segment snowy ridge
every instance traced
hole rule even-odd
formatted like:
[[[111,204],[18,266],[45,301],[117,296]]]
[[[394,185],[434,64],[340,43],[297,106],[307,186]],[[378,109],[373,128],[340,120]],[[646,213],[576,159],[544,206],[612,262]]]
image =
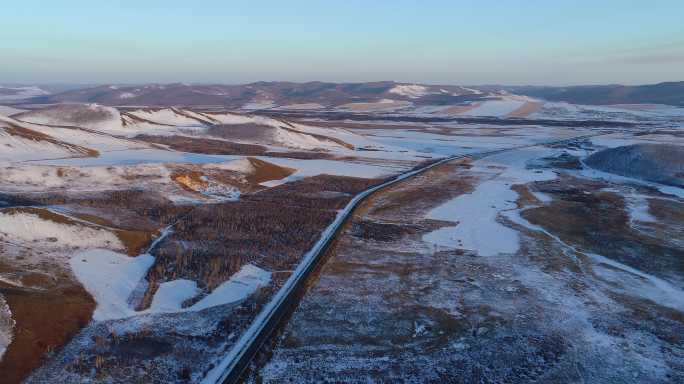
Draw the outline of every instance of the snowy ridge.
[[[411,84],[403,84],[401,85],[397,85],[388,91],[388,92],[411,98],[418,98],[426,95],[430,93],[427,87],[421,85]]]
[[[0,154],[0,161],[6,161],[10,162],[51,158],[56,158],[90,156],[94,156],[98,153],[91,149],[70,143],[62,141],[50,135],[35,130],[31,125],[18,121],[13,118],[0,115],[0,146],[4,149]]]
[[[50,93],[36,86],[9,87],[1,86],[0,84],[0,89],[2,89],[13,92],[10,94],[4,94],[0,95],[0,101],[16,101],[38,96],[42,96],[50,94]]]
[[[179,126],[185,126],[189,127],[196,126],[201,126],[207,122],[196,114],[188,114],[179,109],[173,108],[163,108],[161,109],[142,109],[128,112],[128,114],[139,118],[148,121],[162,125]]]
[[[121,126],[121,116],[119,112],[116,108],[104,106],[97,104],[63,104],[32,111],[25,112],[15,116],[18,119],[24,122],[37,124],[67,126],[75,126],[106,131],[113,131],[120,130]]]

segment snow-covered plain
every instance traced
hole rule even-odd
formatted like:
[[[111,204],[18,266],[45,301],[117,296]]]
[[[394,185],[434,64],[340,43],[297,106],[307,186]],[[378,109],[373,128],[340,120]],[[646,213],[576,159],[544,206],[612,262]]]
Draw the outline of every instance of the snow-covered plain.
[[[517,193],[511,189],[511,185],[555,179],[555,174],[550,171],[535,171],[526,169],[526,163],[530,160],[549,154],[548,150],[537,148],[512,151],[473,162],[473,171],[481,175],[482,181],[473,192],[458,197],[428,212],[428,218],[458,223],[453,227],[444,227],[424,235],[423,240],[437,245],[473,251],[482,256],[492,256],[502,253],[516,253],[519,247],[519,236],[517,231],[501,223],[499,217],[501,212],[516,208]]]

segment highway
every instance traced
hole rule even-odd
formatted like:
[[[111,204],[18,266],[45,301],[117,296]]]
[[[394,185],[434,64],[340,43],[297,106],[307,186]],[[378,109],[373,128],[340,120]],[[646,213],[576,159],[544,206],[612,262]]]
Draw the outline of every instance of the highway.
[[[470,158],[475,160],[496,154],[535,146],[560,144],[613,133],[604,131],[599,133],[519,146],[496,150],[470,154],[449,156],[427,165],[401,174],[383,183],[370,188],[356,195],[337,215],[333,223],[325,229],[316,243],[304,256],[302,260],[289,278],[272,299],[262,310],[228,353],[218,364],[203,380],[202,384],[230,384],[238,382],[253,358],[278,325],[283,316],[294,306],[298,305],[299,293],[312,273],[323,259],[327,250],[344,227],[345,222],[352,216],[357,208],[369,197],[390,187],[442,165],[455,160]]]

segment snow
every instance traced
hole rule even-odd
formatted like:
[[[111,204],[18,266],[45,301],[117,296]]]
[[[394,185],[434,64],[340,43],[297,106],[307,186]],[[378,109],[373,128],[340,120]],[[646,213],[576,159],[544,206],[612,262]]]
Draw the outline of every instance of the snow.
[[[483,94],[483,92],[479,90],[471,88],[463,87],[461,87],[462,89],[471,93],[472,94],[479,95]]]
[[[182,279],[161,283],[153,298],[149,311],[158,313],[165,312],[177,312],[182,310],[182,303],[196,296],[200,293],[200,291],[195,281]]]
[[[630,293],[649,299],[657,303],[680,311],[684,311],[684,290],[663,279],[644,272],[608,258],[597,254],[589,253],[588,255],[600,266],[592,268],[603,278],[609,281],[615,282],[630,288]],[[600,267],[601,264],[609,266],[620,271],[622,273],[616,273],[608,269]]]
[[[271,273],[248,263],[245,265],[227,281],[216,288],[208,295],[193,305],[187,310],[194,311],[199,311],[208,308],[224,304],[240,302],[248,297],[261,287],[267,285],[270,281],[271,277]]]
[[[23,192],[30,191],[42,191],[55,188],[67,188],[72,191],[101,189],[105,190],[117,186],[130,187],[133,179],[150,186],[150,182],[170,183],[170,171],[164,165],[152,164],[130,166],[104,167],[62,167],[27,164],[17,164],[10,166],[0,166],[0,189]]]
[[[283,179],[277,180],[273,180],[262,183],[263,186],[271,187],[308,177],[324,174],[336,176],[345,176],[367,178],[376,178],[386,176],[393,173],[396,173],[396,169],[377,165],[362,164],[343,161],[327,160],[306,160],[282,158],[259,157],[259,159],[278,165],[290,168],[297,169],[295,173]]]
[[[652,187],[665,194],[675,196],[684,199],[684,188],[675,187],[652,182],[645,181],[640,179],[626,177],[597,170],[589,167],[585,165],[584,169],[578,172],[580,176],[585,178],[602,180],[614,183],[630,183]]]
[[[15,107],[4,106],[0,105],[0,114],[8,116],[19,113],[26,111],[22,109],[13,108]]]
[[[200,292],[195,281],[181,279],[162,283],[153,298],[150,308],[143,311],[136,311],[131,307],[129,299],[154,263],[154,257],[147,253],[134,257],[103,249],[93,249],[78,253],[70,259],[70,265],[76,277],[97,302],[97,307],[93,315],[94,321],[101,321],[125,318],[143,314],[188,311],[198,311],[220,305],[240,302],[248,297],[259,288],[269,283],[271,273],[250,264],[245,265],[227,281],[222,284],[202,299],[190,307],[182,308],[182,303],[197,296]]]
[[[43,110],[35,110],[21,116],[21,121],[29,123],[49,125],[78,126],[85,128],[107,131],[118,131],[122,129],[121,116],[119,112],[116,108],[99,105],[99,104],[92,103],[88,104],[71,105],[73,104],[64,105],[65,111],[60,110],[60,106]],[[85,113],[90,113],[99,115],[97,119],[85,122],[78,121],[78,111]]]
[[[316,149],[335,149],[340,147],[340,145],[331,141],[323,141],[313,136],[277,127],[275,133],[275,139],[278,143],[290,148],[311,150]]]
[[[324,106],[320,104],[316,103],[301,103],[297,104],[290,104],[281,106],[275,109],[292,110],[307,110],[320,109],[324,108]]]
[[[392,93],[411,98],[418,98],[429,94],[428,88],[424,86],[412,84],[405,84],[401,85],[397,85],[388,91]]]
[[[210,155],[180,152],[171,151],[149,148],[151,149],[134,149],[118,151],[105,152],[101,153],[99,157],[56,159],[38,161],[38,164],[68,166],[94,166],[117,165],[131,165],[145,163],[218,163],[241,158],[241,156],[225,155]]]
[[[137,110],[129,112],[129,114],[159,124],[178,126],[202,126],[201,122],[195,119],[183,115],[173,108],[162,108],[164,109],[152,110]]]
[[[210,180],[204,180],[208,182],[207,188],[201,188],[197,191],[208,197],[221,201],[238,201],[241,194],[240,190],[234,187],[226,185]]]
[[[7,303],[0,293],[0,362],[7,348],[11,342],[13,337],[13,330],[16,322],[12,318],[12,313]]]
[[[550,196],[548,194],[536,191],[531,191],[532,195],[538,200],[543,203],[549,203],[553,201],[553,198]]]
[[[631,222],[637,221],[641,222],[652,223],[657,222],[656,218],[650,214],[649,209],[649,205],[648,201],[644,195],[634,193],[632,194],[626,194],[624,195],[626,203],[630,217]]]
[[[78,279],[97,302],[97,306],[93,314],[93,319],[99,321],[129,317],[135,314],[134,310],[129,307],[128,300],[138,283],[145,275],[154,262],[154,257],[148,254],[132,257],[104,249],[94,249],[79,253],[72,257],[70,261],[71,268]]]
[[[245,104],[241,107],[241,109],[246,110],[250,110],[269,109],[274,107],[277,105],[272,101],[268,100],[266,101],[256,102],[252,102]]]
[[[351,103],[343,104],[336,107],[345,110],[349,110],[361,112],[379,112],[384,111],[386,112],[395,110],[402,109],[409,107],[413,105],[411,102],[399,100],[386,99],[382,99],[376,102],[367,102]]]
[[[69,150],[69,148],[45,141],[41,141],[33,140],[13,135],[3,129],[2,121],[0,120],[0,153],[0,162],[4,161],[9,162],[32,160],[43,158],[58,158],[76,156],[81,154]]]
[[[238,124],[257,123],[261,123],[272,122],[272,119],[246,115],[234,113],[227,113],[206,113],[206,115],[210,117],[223,124]]]
[[[15,91],[15,94],[5,95],[6,94],[0,95],[0,101],[15,101],[29,98],[39,96],[48,95],[48,92],[38,87],[34,86],[8,87],[0,86],[3,89],[7,89]]]
[[[45,139],[38,137],[27,137],[22,134],[13,134],[8,128],[17,127],[35,131],[33,125],[22,122],[10,117],[0,115],[0,149],[0,162],[4,161],[11,162],[40,159],[48,157],[56,158],[63,157],[83,156],[85,152],[84,148],[80,148],[69,143],[63,142],[52,136]],[[28,136],[34,135],[29,131]]]
[[[359,134],[347,129],[341,128],[324,128],[315,126],[316,122],[312,122],[305,124],[297,123],[293,123],[293,126],[299,131],[310,134],[320,135],[340,140],[353,146],[356,148],[371,148],[387,150],[396,150],[396,148],[385,148],[379,143]],[[343,149],[345,148],[339,148],[338,150]]]
[[[659,221],[649,213],[649,204],[648,200],[649,196],[637,193],[633,187],[627,187],[630,191],[626,193],[623,189],[610,187],[612,188],[604,188],[600,190],[603,192],[609,192],[621,195],[625,200],[626,209],[629,214],[631,224],[637,222],[654,223]]]
[[[208,168],[217,169],[229,170],[237,172],[244,174],[249,174],[253,173],[255,169],[252,163],[246,158],[239,159],[221,163],[207,165]]]
[[[107,151],[116,151],[128,149],[145,149],[150,147],[147,143],[120,138],[104,133],[94,132],[83,130],[67,128],[51,127],[39,125],[27,124],[27,128],[40,132],[59,139],[61,141],[92,149],[96,149],[100,152]],[[97,124],[101,126],[104,124]],[[110,127],[107,129],[111,131]]]
[[[121,92],[118,97],[121,99],[124,99],[136,97],[137,96],[133,93],[129,92]]]
[[[491,100],[483,102],[482,104],[475,108],[464,112],[463,115],[478,116],[485,116],[502,117],[507,115],[524,105],[525,101],[513,99],[504,99],[500,100]]]
[[[8,213],[0,212],[0,238],[5,238],[27,242],[48,241],[52,244],[58,246],[89,248],[105,247],[115,249],[124,249],[125,247],[114,233],[102,228],[96,228],[75,224],[65,224],[43,219],[35,214],[22,212]]]
[[[512,185],[552,179],[556,177],[554,173],[549,171],[536,172],[525,168],[526,162],[540,156],[545,150],[537,149],[522,149],[505,153],[474,162],[473,172],[481,172],[489,179],[479,184],[473,192],[459,196],[435,208],[428,213],[428,218],[458,223],[456,226],[440,228],[423,236],[424,241],[437,245],[452,248],[471,250],[482,256],[492,256],[502,253],[516,253],[519,247],[519,236],[518,232],[500,223],[498,219],[501,212],[515,209],[518,194],[511,189]]]
[[[275,310],[284,301],[305,275],[305,271],[311,267],[321,253],[325,246],[334,235],[336,230],[340,228],[354,208],[366,197],[380,189],[415,175],[421,170],[413,170],[397,176],[379,185],[370,188],[356,195],[342,210],[338,211],[334,221],[322,232],[320,237],[310,250],[303,256],[301,261],[282,287],[277,292],[261,311],[233,347],[228,354],[221,358],[212,370],[208,372],[201,383],[212,384],[221,382],[225,379],[224,375],[229,372],[229,367],[235,363],[238,357],[242,356],[246,348],[265,326],[272,317]],[[438,166],[454,159],[454,157],[448,157],[422,168],[424,170]]]

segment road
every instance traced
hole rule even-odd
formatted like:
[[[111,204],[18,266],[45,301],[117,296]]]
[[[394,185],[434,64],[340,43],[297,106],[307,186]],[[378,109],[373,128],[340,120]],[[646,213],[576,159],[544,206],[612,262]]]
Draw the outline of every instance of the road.
[[[347,221],[364,201],[374,194],[434,168],[452,161],[469,158],[477,159],[508,151],[543,145],[561,144],[584,139],[608,134],[613,132],[601,132],[595,134],[578,136],[570,138],[518,146],[502,149],[471,154],[450,156],[425,166],[399,175],[386,182],[363,191],[352,199],[343,210],[339,212],[332,224],[325,229],[317,243],[304,256],[302,261],[282,287],[258,315],[250,326],[219,364],[202,380],[203,384],[233,383],[238,382],[241,376],[253,358],[287,312],[298,304],[298,294],[312,273],[319,265],[328,248],[332,243]]]

